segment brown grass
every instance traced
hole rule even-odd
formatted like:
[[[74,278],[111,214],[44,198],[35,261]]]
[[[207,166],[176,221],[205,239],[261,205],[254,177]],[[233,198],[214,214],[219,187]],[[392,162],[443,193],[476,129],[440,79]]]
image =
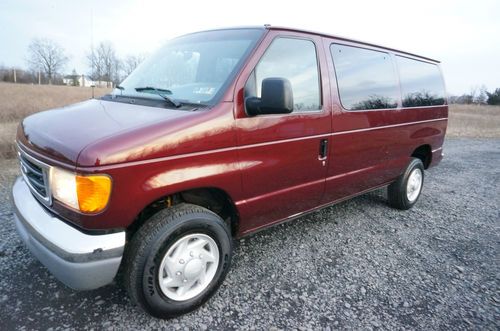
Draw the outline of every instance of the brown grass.
[[[460,137],[483,138],[500,138],[500,106],[472,105],[451,105],[449,108],[449,119],[447,133],[447,137]]]
[[[8,158],[16,155],[13,144],[17,126],[20,120],[29,114],[78,102],[91,98],[91,88],[59,86],[13,84],[9,83],[0,83],[0,158]],[[500,106],[454,105],[450,105],[449,120],[447,137],[483,137],[500,138]],[[95,88],[95,96],[98,97],[110,92],[110,89],[100,88]]]

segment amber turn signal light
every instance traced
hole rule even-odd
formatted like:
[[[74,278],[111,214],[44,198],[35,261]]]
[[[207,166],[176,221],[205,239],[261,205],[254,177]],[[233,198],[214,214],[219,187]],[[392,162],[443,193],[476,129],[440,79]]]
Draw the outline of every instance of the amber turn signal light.
[[[82,176],[76,175],[76,186],[79,208],[83,213],[96,213],[102,211],[107,205],[110,197],[111,189],[111,181],[110,177],[103,175],[96,175]]]

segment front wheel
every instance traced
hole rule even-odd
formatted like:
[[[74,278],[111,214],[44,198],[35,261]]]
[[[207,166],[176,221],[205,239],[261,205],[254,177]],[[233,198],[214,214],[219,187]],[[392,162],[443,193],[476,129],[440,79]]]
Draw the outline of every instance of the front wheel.
[[[424,179],[424,167],[422,161],[417,158],[413,158],[403,174],[393,183],[388,186],[388,197],[389,203],[392,207],[403,210],[406,210],[412,207],[417,201],[420,196],[422,190]]]
[[[125,285],[133,302],[137,304],[153,316],[161,318],[171,318],[192,311],[208,300],[221,284],[229,268],[232,255],[232,240],[229,228],[221,218],[207,209],[198,206],[187,204],[182,204],[160,211],[145,223],[132,238],[126,253],[124,271],[124,277]]]

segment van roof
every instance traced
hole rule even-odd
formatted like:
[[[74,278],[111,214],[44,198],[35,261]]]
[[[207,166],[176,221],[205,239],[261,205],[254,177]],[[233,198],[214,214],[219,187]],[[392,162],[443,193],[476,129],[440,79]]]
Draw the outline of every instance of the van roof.
[[[330,34],[302,29],[288,27],[278,26],[273,26],[269,24],[258,26],[242,26],[222,28],[212,30],[219,30],[242,29],[246,29],[250,28],[257,29],[278,30],[298,32],[312,34],[325,37],[333,38],[345,41],[357,43],[363,45],[380,48],[391,51],[396,52],[400,54],[407,55],[419,58],[425,60],[437,63],[440,63],[440,61],[412,53],[372,43],[357,40],[353,39]]]
[[[302,29],[293,28],[280,26],[272,26],[266,24],[264,27],[270,30],[281,30],[299,32],[327,37],[333,38],[345,41],[358,43],[364,45],[381,48],[391,51],[416,57],[430,61],[440,63],[440,61],[412,53],[384,46],[366,42],[344,37],[330,34]]]

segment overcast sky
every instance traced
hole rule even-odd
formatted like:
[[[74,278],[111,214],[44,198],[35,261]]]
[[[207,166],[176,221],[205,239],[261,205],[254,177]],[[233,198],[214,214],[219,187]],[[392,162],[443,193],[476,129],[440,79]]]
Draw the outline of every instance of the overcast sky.
[[[257,0],[249,1],[225,0],[200,1],[188,0],[173,1],[91,0],[80,1],[54,0],[1,0],[0,5],[0,65],[26,67],[27,48],[31,38],[42,37],[54,40],[66,50],[70,60],[65,70],[70,73],[74,67],[80,74],[89,72],[85,57],[89,50],[92,38],[95,46],[99,41],[110,40],[120,55],[152,52],[170,38],[189,32],[217,27],[245,25],[261,25],[266,23],[314,30],[380,44],[441,60],[449,94],[458,94],[468,92],[472,86],[486,85],[489,91],[500,86],[500,0],[463,0],[449,1],[429,0],[407,1],[403,0],[341,1],[324,0],[288,1]]]

